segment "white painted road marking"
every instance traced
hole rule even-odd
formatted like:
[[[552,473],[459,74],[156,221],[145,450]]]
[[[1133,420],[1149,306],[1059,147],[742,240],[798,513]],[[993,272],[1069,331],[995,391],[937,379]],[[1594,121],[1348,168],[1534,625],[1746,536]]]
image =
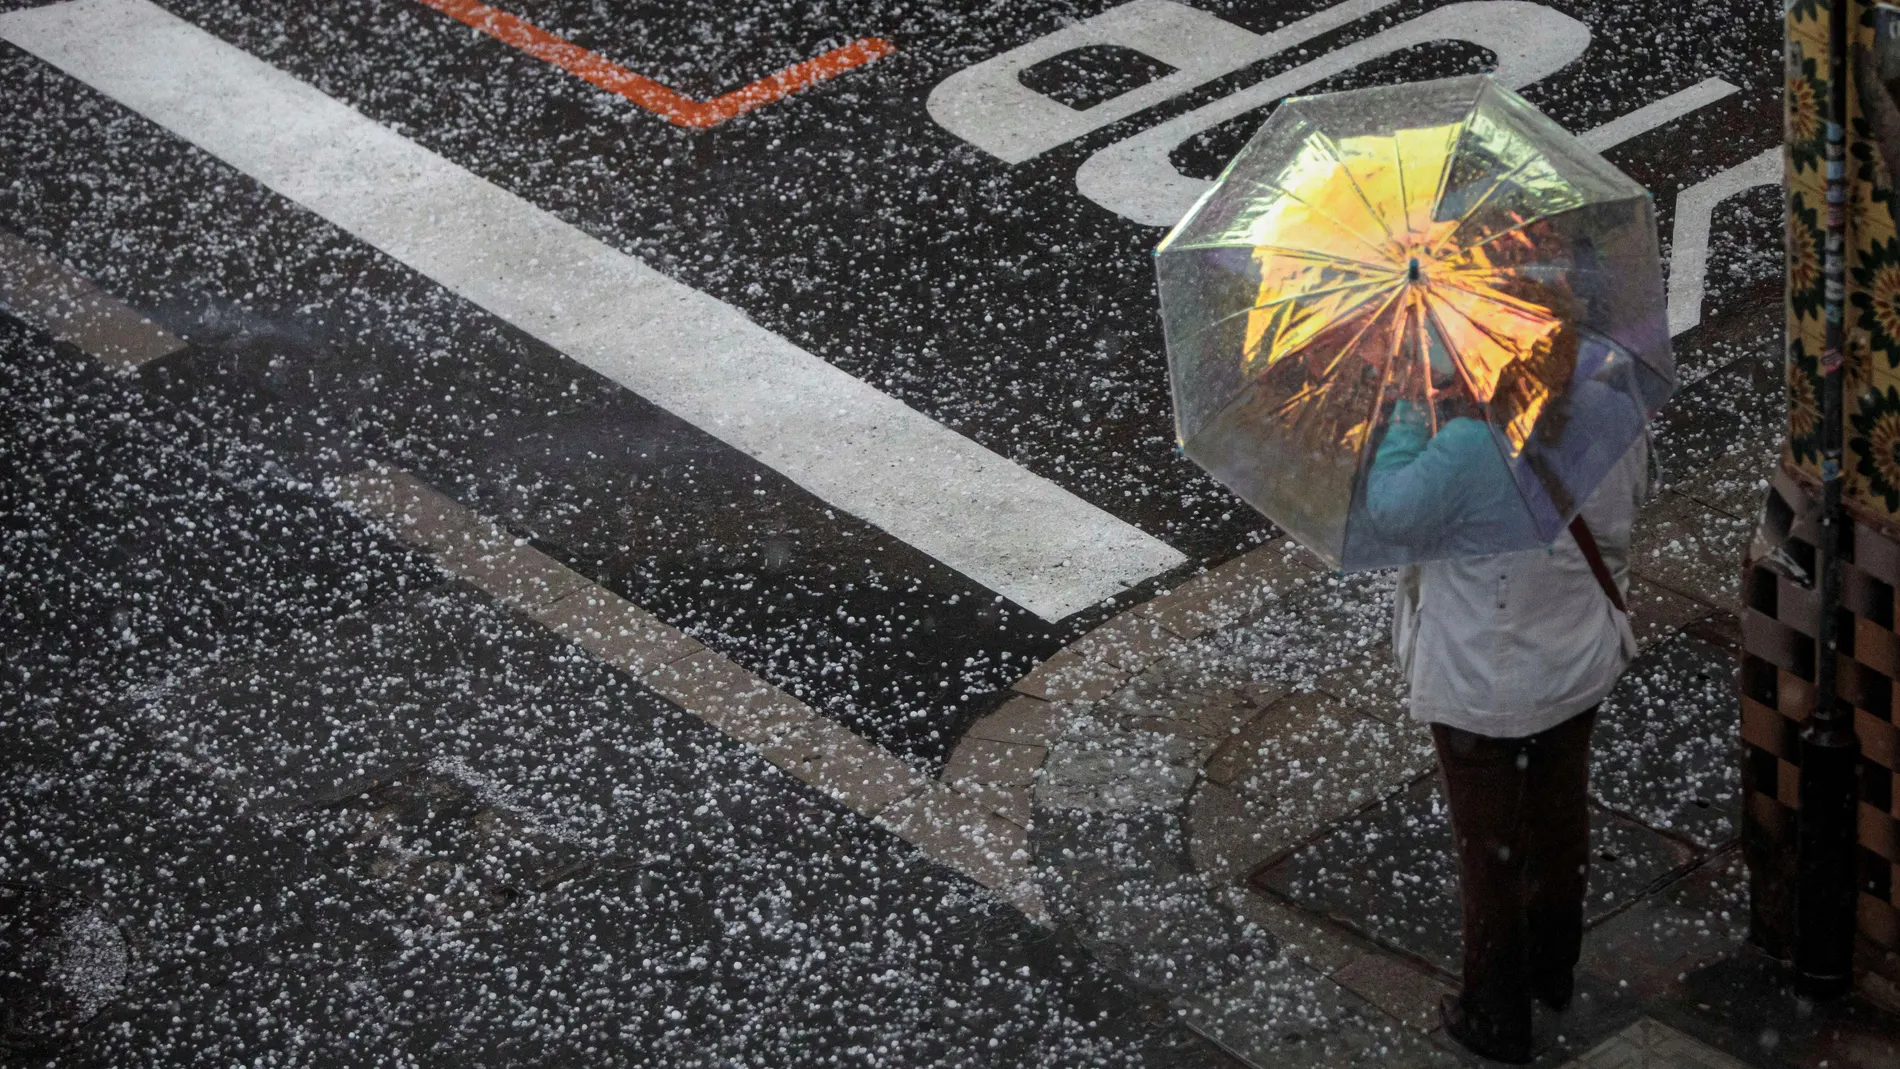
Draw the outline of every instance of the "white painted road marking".
[[[1174,226],[1213,184],[1181,173],[1169,159],[1175,148],[1192,136],[1366,62],[1416,45],[1445,40],[1466,41],[1487,49],[1497,57],[1495,75],[1499,83],[1515,90],[1554,73],[1583,54],[1592,36],[1584,23],[1542,5],[1515,0],[1475,0],[1435,9],[1160,124],[1093,153],[1076,173],[1077,188],[1095,203],[1130,220],[1153,226]]]
[[[927,110],[942,127],[1008,163],[1018,163],[1220,77],[1387,7],[1397,0],[1349,0],[1262,36],[1208,13],[1170,0],[1133,0],[953,73],[931,90]],[[1176,68],[1172,74],[1084,109],[1074,109],[1021,84],[1020,73],[1036,64],[1074,50],[1099,45],[1126,47]],[[1578,135],[1585,146],[1600,152],[1739,91],[1737,87],[1719,78],[1709,78]],[[1402,24],[1385,45],[1355,53],[1354,64],[1419,42],[1419,31],[1440,29],[1443,19]],[[1478,6],[1450,16],[1470,32],[1482,35],[1484,18],[1491,13]],[[1577,25],[1567,19],[1550,27],[1574,37]],[[1492,38],[1475,36],[1467,39],[1485,46]],[[1445,39],[1463,39],[1454,31]]]
[[[1779,145],[1682,190],[1677,197],[1673,224],[1668,282],[1667,319],[1672,338],[1701,323],[1710,238],[1714,209],[1724,200],[1754,187],[1779,184],[1783,176],[1782,149]]]
[[[0,307],[61,340],[75,345],[115,371],[127,372],[185,347],[185,343],[13,234],[0,229]]]
[[[1027,873],[1026,829],[966,791],[934,779],[678,630],[517,539],[407,472],[376,468],[332,481],[327,489],[351,509],[430,553],[441,567],[598,657],[854,812],[874,820],[934,860],[991,888],[1038,923],[1049,923],[1037,889]],[[8,286],[23,278],[32,282],[34,300],[51,293],[62,310],[75,293],[83,298],[81,330],[61,336],[110,369],[130,367],[129,354],[170,352],[185,343],[7,231],[0,230],[0,297],[13,295]]]
[[[1170,0],[1133,0],[954,73],[936,86],[927,99],[928,114],[946,129],[1008,163],[1020,163],[1050,149],[1391,5],[1397,0],[1349,0],[1261,36],[1210,13]],[[1072,50],[1105,45],[1132,49],[1176,69],[1170,74],[1082,110],[1073,108],[1021,84],[1021,71]]]
[[[1579,142],[1593,151],[1601,152],[1738,92],[1737,87],[1719,78],[1708,78],[1688,88],[1669,95],[1578,135]]]
[[[1009,163],[1018,163],[1390,5],[1393,0],[1349,0],[1263,36],[1173,0],[1133,0],[956,72],[940,82],[927,99],[929,114],[947,130]],[[1516,89],[1553,73],[1582,55],[1592,39],[1589,29],[1577,20],[1529,0],[1477,0],[1439,8],[1328,53],[1307,63],[1101,149],[1084,162],[1077,175],[1078,190],[1103,207],[1138,223],[1173,226],[1213,184],[1181,174],[1170,163],[1171,152],[1189,137],[1370,60],[1432,40],[1463,40],[1495,53],[1499,81]],[[1772,151],[1680,192],[1676,207],[1667,313],[1671,334],[1678,335],[1700,323],[1711,215],[1717,203],[1748,188],[1776,181],[1765,161]],[[1133,49],[1177,69],[1162,78],[1085,109],[1072,108],[1020,84],[1022,70],[1067,52],[1099,44]],[[1708,78],[1577,135],[1584,147],[1604,151],[1740,91],[1721,78]]]
[[[836,507],[867,521],[1046,620],[1060,619],[1186,561],[1175,549],[936,422],[761,327],[728,305],[672,280],[518,197],[417,145],[333,98],[143,0],[72,0],[0,15],[0,36],[103,93],[480,307],[771,467]]]

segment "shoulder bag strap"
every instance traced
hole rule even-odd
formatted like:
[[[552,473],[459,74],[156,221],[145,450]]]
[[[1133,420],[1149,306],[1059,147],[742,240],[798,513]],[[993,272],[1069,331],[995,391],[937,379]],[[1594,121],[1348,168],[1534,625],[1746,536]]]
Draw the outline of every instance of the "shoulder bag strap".
[[[1601,588],[1614,606],[1627,615],[1627,609],[1623,597],[1603,559],[1593,534],[1580,513],[1570,522],[1569,530],[1581,550]]]

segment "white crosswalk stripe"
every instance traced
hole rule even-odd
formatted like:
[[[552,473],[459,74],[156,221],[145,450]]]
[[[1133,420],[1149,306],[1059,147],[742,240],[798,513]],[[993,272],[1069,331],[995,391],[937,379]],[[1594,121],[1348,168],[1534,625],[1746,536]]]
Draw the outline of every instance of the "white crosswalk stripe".
[[[679,283],[322,93],[144,0],[73,0],[0,16],[0,35],[470,301],[768,465],[834,506],[861,518],[1047,620],[1060,619],[1186,561],[1180,552],[760,327],[728,305]]]

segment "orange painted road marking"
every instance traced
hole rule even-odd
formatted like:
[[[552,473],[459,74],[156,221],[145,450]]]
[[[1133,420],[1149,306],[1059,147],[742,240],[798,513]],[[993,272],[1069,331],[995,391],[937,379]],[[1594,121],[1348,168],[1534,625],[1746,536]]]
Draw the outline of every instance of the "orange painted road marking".
[[[691,99],[660,83],[630,71],[593,52],[501,10],[475,0],[419,0],[423,4],[608,91],[613,92],[681,127],[708,128],[896,51],[894,44],[878,38],[863,38],[706,102]]]

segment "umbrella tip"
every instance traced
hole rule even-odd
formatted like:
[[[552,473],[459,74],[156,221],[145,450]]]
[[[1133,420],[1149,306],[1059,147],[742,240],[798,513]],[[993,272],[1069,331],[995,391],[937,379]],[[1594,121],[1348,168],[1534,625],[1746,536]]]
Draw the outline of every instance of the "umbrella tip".
[[[1408,281],[1414,283],[1420,281],[1420,266],[1417,257],[1412,257],[1409,262],[1408,275]]]

